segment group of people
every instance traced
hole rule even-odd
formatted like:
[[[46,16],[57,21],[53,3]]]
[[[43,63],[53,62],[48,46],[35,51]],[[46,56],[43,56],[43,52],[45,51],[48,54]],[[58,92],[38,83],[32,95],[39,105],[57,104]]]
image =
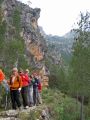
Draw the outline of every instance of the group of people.
[[[15,110],[17,109],[17,106],[20,110],[22,105],[21,103],[23,103],[23,107],[26,109],[33,106],[40,104],[42,104],[41,93],[42,88],[41,81],[39,74],[35,72],[33,73],[31,74],[33,75],[29,75],[29,71],[27,68],[24,72],[22,69],[18,71],[18,69],[17,68],[13,68],[12,71],[12,73],[9,80],[7,80],[7,84],[8,84],[10,89],[10,93],[12,105],[12,109],[16,109]],[[5,78],[5,76],[1,70],[0,72],[0,82],[2,82]],[[20,94],[22,97],[22,99],[20,99]]]

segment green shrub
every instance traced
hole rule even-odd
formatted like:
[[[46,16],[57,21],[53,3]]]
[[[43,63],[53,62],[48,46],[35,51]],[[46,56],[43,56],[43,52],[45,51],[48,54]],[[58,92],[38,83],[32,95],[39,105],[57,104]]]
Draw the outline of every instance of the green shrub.
[[[44,104],[47,104],[51,109],[52,117],[54,117],[54,120],[75,120],[79,119],[80,115],[79,117],[80,113],[80,106],[79,102],[78,104],[76,104],[76,100],[68,97],[64,94],[59,91],[60,90],[50,89],[44,89],[42,95]]]

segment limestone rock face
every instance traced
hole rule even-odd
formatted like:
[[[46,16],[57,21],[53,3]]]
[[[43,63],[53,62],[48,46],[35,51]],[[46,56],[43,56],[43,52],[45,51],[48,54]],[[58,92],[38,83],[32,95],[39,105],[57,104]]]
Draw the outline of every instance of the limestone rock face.
[[[44,57],[42,52],[40,48],[37,44],[34,43],[30,44],[28,48],[30,49],[28,49],[31,54],[33,55],[35,60],[38,61],[42,60]]]
[[[45,62],[44,63],[45,57],[45,53],[47,48],[45,40],[45,39],[42,34],[41,36],[40,30],[38,24],[38,20],[40,16],[40,8],[34,8],[36,9],[31,8],[27,5],[20,2],[16,0],[3,0],[2,4],[0,5],[2,10],[2,21],[5,21],[6,25],[5,39],[8,43],[8,41],[12,41],[16,39],[17,39],[17,34],[24,40],[25,52],[24,50],[23,56],[25,56],[28,62],[28,64],[31,64],[29,65],[34,67],[33,68],[37,69],[42,70]],[[18,62],[18,57],[16,63],[17,64]],[[45,75],[41,78],[44,79]],[[19,56],[18,52],[17,55],[18,56]],[[17,43],[19,41],[18,39]],[[43,74],[41,75],[43,76]]]
[[[48,75],[50,74],[48,70],[44,65],[43,67],[40,71],[40,74],[43,81],[42,82],[43,86],[48,87],[50,85],[48,84],[49,80]]]
[[[15,30],[15,26],[13,24],[13,15],[16,10],[19,13],[20,21],[19,20],[20,24],[19,23],[20,27],[19,33],[20,35],[24,40],[26,48],[26,53],[28,57],[28,59],[31,65],[31,63],[32,63],[38,67],[38,66],[41,67],[43,66],[38,65],[38,61],[39,62],[44,59],[44,49],[46,45],[43,36],[41,36],[38,25],[38,19],[40,16],[40,9],[38,8],[33,9],[29,7],[29,6],[19,2],[15,0],[4,0],[2,4],[3,16],[3,20],[5,20],[7,24],[7,28],[6,37],[8,39],[14,39],[15,36],[14,36],[17,31]],[[16,18],[16,22],[18,21],[17,19],[19,18]],[[32,62],[31,60],[32,58]]]

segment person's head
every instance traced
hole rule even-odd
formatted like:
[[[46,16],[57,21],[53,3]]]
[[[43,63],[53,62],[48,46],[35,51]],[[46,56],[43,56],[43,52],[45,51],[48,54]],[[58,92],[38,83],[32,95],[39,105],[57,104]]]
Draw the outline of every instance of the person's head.
[[[19,70],[19,74],[22,74],[23,73],[23,69],[21,67]]]
[[[31,74],[30,76],[31,80],[33,77]]]
[[[13,74],[16,75],[18,74],[18,69],[17,68],[13,68],[12,71]]]
[[[34,78],[36,75],[35,71],[32,75],[33,75]]]
[[[38,78],[38,74],[36,73],[37,72],[33,73],[33,76],[36,78]]]
[[[27,68],[25,71],[26,74],[29,74],[29,70]]]

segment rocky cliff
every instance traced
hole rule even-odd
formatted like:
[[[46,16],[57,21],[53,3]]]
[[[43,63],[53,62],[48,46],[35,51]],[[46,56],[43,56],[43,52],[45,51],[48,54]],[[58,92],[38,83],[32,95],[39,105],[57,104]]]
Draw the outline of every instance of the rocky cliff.
[[[44,53],[45,55],[44,50],[45,44],[43,36],[42,37],[39,31],[38,24],[38,19],[40,16],[40,9],[38,8],[33,9],[29,7],[29,6],[19,2],[15,0],[3,0],[1,7],[2,9],[2,14],[3,16],[2,21],[5,21],[7,26],[6,28],[7,30],[6,29],[5,37],[7,40],[11,40],[15,39],[15,36],[17,32],[18,32],[18,33],[24,40],[26,51],[25,50],[27,57],[28,55],[28,57],[30,64],[33,62],[33,64],[37,66],[38,67],[42,67],[40,61],[43,60],[44,58]],[[40,65],[39,63],[40,62]]]
[[[13,66],[22,67],[27,68],[25,67],[30,67],[34,69],[35,70],[39,69],[42,74],[42,70],[45,65],[45,61],[44,63],[45,57],[46,45],[44,37],[41,35],[40,30],[38,26],[38,20],[40,16],[40,8],[37,8],[33,9],[26,5],[16,0],[0,0],[0,45],[0,67],[6,68],[7,70],[12,68]]]

